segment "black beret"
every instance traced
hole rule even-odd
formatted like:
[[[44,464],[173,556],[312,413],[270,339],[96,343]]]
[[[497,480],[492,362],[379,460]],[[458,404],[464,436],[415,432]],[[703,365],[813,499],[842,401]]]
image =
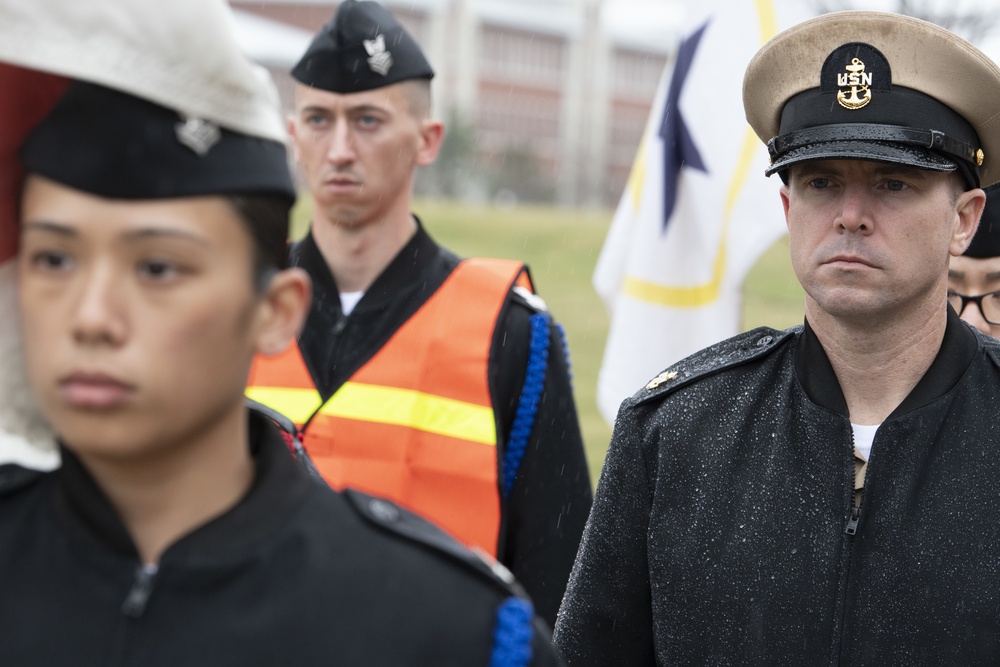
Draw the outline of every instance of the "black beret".
[[[986,203],[979,225],[971,243],[963,255],[975,258],[987,258],[1000,256],[1000,182],[984,188],[987,196]]]
[[[110,199],[154,199],[209,195],[272,194],[294,201],[295,193],[284,144],[275,141],[232,131],[198,118],[185,118],[177,112],[140,98],[95,84],[76,82],[70,86],[47,117],[35,128],[21,147],[20,158],[25,170],[79,190]]]
[[[292,76],[302,84],[337,93],[352,93],[375,89],[411,79],[432,79],[434,73],[418,44],[389,11],[379,4],[370,0],[346,0],[341,3],[332,19],[319,31],[300,60],[291,71]]]

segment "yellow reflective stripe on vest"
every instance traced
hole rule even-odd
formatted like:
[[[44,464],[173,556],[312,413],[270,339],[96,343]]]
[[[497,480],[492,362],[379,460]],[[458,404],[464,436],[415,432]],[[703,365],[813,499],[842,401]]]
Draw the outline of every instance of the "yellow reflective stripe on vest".
[[[291,388],[259,386],[250,386],[245,391],[245,395],[249,398],[270,407],[284,415],[300,427],[311,417],[321,404],[321,398],[318,392],[314,389]]]
[[[492,408],[412,390],[351,382],[343,385],[320,410],[320,414],[334,417],[402,426],[436,434],[496,446],[496,430]]]

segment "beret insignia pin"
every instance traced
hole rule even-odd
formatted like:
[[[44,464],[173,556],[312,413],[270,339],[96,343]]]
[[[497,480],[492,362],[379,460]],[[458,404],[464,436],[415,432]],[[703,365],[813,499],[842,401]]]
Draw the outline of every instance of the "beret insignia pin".
[[[678,371],[664,371],[648,382],[645,387],[648,390],[653,390],[666,382],[670,381],[678,376]]]
[[[390,52],[386,50],[384,34],[378,34],[374,40],[363,40],[363,46],[370,57],[367,60],[370,69],[380,75],[385,76],[393,64],[393,60]]]
[[[871,99],[871,87],[874,75],[865,72],[865,64],[857,58],[853,58],[851,64],[845,66],[846,72],[837,74],[838,86],[843,89],[837,91],[837,100],[842,107],[852,110],[860,109],[869,103]],[[844,89],[850,87],[849,93]]]
[[[221,139],[221,131],[217,125],[204,119],[185,116],[183,121],[175,124],[175,130],[178,141],[189,148],[201,157],[208,153],[212,146]]]

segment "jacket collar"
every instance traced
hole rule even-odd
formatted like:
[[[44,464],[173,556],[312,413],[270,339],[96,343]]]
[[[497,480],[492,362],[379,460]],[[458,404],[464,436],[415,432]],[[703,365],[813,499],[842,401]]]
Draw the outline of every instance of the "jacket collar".
[[[949,307],[947,311],[946,330],[938,353],[925,373],[913,389],[887,419],[900,415],[925,405],[944,395],[956,386],[971,362],[979,346],[975,333],[961,321],[957,314]],[[796,373],[803,388],[810,400],[819,405],[849,418],[847,405],[837,378],[823,347],[806,320],[796,353]]]
[[[417,231],[376,279],[358,304],[357,309],[382,306],[413,285],[415,276],[421,275],[437,255],[439,247],[425,230],[420,219],[414,215],[417,225]],[[323,303],[326,308],[340,310],[339,291],[334,278],[310,231],[303,240],[293,246],[291,254],[293,264],[304,269],[312,276],[314,285],[314,298]]]
[[[301,501],[312,482],[290,453],[276,427],[266,417],[250,410],[250,444],[256,469],[252,487],[238,504],[220,516],[184,535],[165,551],[161,563],[197,560],[201,561],[250,555],[255,544],[286,523],[288,515]],[[125,557],[138,558],[138,553],[128,532],[108,499],[78,458],[62,446],[63,465],[55,474],[55,502],[59,513],[111,551]]]

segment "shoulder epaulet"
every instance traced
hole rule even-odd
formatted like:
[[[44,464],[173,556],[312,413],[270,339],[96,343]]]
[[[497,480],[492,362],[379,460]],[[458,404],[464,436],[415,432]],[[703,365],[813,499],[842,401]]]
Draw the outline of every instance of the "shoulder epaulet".
[[[548,309],[547,304],[541,296],[520,285],[516,285],[511,290],[515,302],[520,303],[535,312],[540,313],[547,313]]]
[[[27,487],[43,478],[47,473],[40,471],[29,469],[16,464],[4,464],[0,466],[0,498],[11,495],[18,491]]]
[[[246,398],[245,402],[251,413],[257,413],[266,418],[276,427],[286,446],[296,461],[310,476],[319,481],[323,481],[323,477],[304,448],[300,434],[294,422],[278,411],[253,399]]]
[[[641,404],[664,396],[707,376],[748,362],[770,354],[802,329],[800,325],[783,331],[762,327],[743,333],[705,348],[667,368],[652,379],[632,397],[633,404]]]
[[[467,548],[432,523],[388,500],[348,488],[341,493],[349,500],[349,505],[366,520],[389,533],[432,550],[499,586],[508,595],[526,597],[525,593],[508,569],[484,552]]]

